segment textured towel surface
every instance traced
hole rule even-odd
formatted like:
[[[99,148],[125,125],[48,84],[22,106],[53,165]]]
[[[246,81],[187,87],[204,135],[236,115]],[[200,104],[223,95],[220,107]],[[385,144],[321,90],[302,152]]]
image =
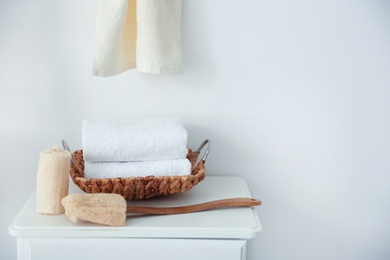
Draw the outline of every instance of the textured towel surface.
[[[114,121],[104,121],[84,120],[82,127],[82,143],[84,159],[85,162],[114,162],[135,161],[158,160],[185,159],[188,152],[187,145],[187,132],[181,123],[174,119],[168,118],[145,118],[147,119]]]
[[[117,194],[70,194],[62,200],[62,203],[65,208],[65,213],[73,222],[77,222],[79,219],[105,225],[116,226],[124,226],[126,223],[126,210],[127,204],[124,198]]]
[[[164,74],[177,74],[182,73],[181,28],[181,10],[182,0],[139,0],[137,3],[137,42],[136,57],[137,69],[142,72]]]
[[[97,76],[113,76],[125,71],[136,67],[136,0],[99,0],[97,6],[97,11],[96,30],[93,63],[93,74]]]
[[[113,76],[136,67],[142,72],[164,74],[177,74],[182,73],[181,28],[181,10],[182,0],[99,0],[97,7],[96,34],[95,39],[93,65],[93,75],[100,76]]]
[[[68,195],[70,165],[71,156],[69,152],[60,149],[56,147],[52,149],[41,152],[39,162],[36,187],[36,209],[37,213],[48,214],[60,214],[64,213],[64,209],[61,203],[61,200]]]
[[[84,170],[85,178],[112,178],[125,177],[123,178],[132,177],[144,177],[153,175],[157,177],[164,176],[178,176],[187,175],[191,174],[191,162],[187,159],[179,159],[175,160],[146,161],[135,162],[131,162],[115,163],[110,162],[102,163],[98,163],[84,162]]]

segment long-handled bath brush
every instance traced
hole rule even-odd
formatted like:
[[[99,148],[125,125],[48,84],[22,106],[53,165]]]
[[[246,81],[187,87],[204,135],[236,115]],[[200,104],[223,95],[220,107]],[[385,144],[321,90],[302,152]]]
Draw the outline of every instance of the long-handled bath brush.
[[[159,215],[176,214],[189,213],[203,211],[213,209],[231,207],[242,207],[257,206],[261,205],[261,201],[253,198],[232,198],[212,201],[204,203],[177,207],[151,207],[127,206],[126,200],[121,196],[117,194],[108,194],[101,193],[97,194],[70,194],[61,201],[65,209],[65,213],[72,221],[77,222],[79,219],[95,223],[112,226],[124,226],[126,223],[126,214],[131,213],[150,214]]]

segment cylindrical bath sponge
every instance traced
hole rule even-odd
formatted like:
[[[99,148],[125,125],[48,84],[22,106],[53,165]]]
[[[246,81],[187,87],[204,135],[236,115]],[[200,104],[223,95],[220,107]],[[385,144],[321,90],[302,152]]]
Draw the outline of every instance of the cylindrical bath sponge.
[[[70,165],[71,155],[69,152],[62,150],[57,147],[53,147],[52,149],[41,152],[39,162],[37,177],[36,204],[36,209],[37,213],[48,214],[61,214],[65,212],[64,208],[61,203],[62,199],[68,195],[69,179]]]

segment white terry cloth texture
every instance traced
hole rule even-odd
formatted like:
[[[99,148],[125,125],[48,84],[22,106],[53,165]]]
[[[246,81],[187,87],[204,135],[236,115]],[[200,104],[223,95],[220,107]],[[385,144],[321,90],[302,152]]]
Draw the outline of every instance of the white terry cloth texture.
[[[139,71],[148,73],[167,74],[178,74],[182,72],[181,33],[180,25],[182,0],[99,0],[97,10],[96,34],[95,39],[93,69],[93,75],[103,77],[116,75],[133,68],[137,67]]]
[[[69,152],[62,150],[57,147],[55,147],[49,150],[46,150],[40,153],[36,187],[36,212],[43,214],[62,214],[65,210],[61,203],[62,199],[68,195],[69,180],[70,164],[71,156]]]
[[[84,173],[86,178],[117,178],[124,177],[122,178],[133,177],[144,177],[153,175],[157,177],[164,176],[174,176],[191,175],[191,162],[187,159],[176,159],[174,160],[144,161],[130,162],[117,163],[113,162],[99,163],[84,162]]]
[[[180,28],[181,14],[181,0],[137,0],[137,41],[136,58],[137,68],[140,72],[163,74],[182,74],[181,32]]]
[[[188,153],[187,142],[187,131],[177,119],[171,118],[145,118],[143,119],[110,121],[88,120],[84,120],[82,126],[82,142],[84,162],[115,162],[136,161],[159,160],[184,159]]]
[[[93,60],[93,75],[100,76],[113,76],[136,67],[136,31],[137,27],[136,22],[136,0],[99,0],[97,6],[97,11],[96,30],[94,51]]]

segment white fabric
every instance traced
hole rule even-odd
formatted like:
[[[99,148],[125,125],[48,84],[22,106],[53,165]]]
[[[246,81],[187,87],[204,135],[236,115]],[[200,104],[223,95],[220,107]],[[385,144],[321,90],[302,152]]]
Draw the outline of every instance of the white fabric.
[[[184,159],[188,153],[187,142],[187,131],[178,120],[171,118],[144,118],[146,119],[113,121],[104,121],[84,120],[82,127],[82,142],[84,161],[89,162],[105,162],[109,161],[113,162],[134,161],[159,160]]]
[[[191,175],[191,162],[187,159],[179,159],[175,160],[170,160],[148,161],[129,162],[117,163],[113,162],[99,163],[84,162],[84,173],[86,178],[98,178],[139,177],[144,177],[153,175],[157,177],[162,176],[174,176]]]
[[[137,0],[137,42],[136,57],[137,69],[142,72],[164,74],[177,74],[182,73],[181,33],[180,29],[181,13],[181,0]]]
[[[95,39],[93,67],[93,75],[106,77],[116,75],[133,68],[137,67],[139,71],[149,73],[172,74],[182,73],[181,34],[180,28],[181,12],[181,0],[99,0],[97,8],[96,33]]]
[[[99,0],[97,7],[96,33],[95,38],[93,69],[93,74],[97,76],[113,76],[125,71],[136,67],[136,16],[135,12],[136,6],[136,0]]]

